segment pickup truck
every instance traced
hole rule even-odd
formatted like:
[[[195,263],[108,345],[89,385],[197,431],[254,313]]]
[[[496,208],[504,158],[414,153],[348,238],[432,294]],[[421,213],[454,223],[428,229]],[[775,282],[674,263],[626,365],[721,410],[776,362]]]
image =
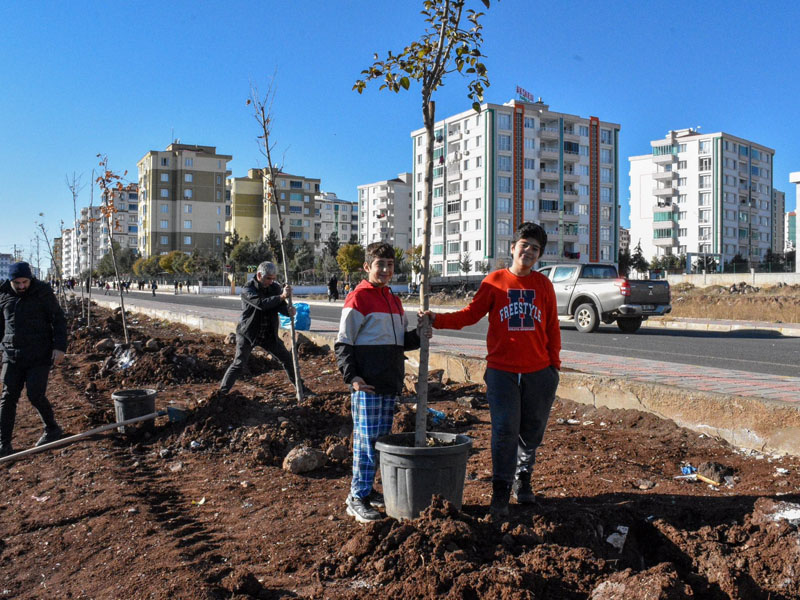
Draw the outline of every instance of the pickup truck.
[[[624,333],[635,333],[647,317],[664,315],[671,311],[669,283],[665,281],[631,280],[619,276],[616,267],[612,264],[573,264],[548,265],[537,270],[550,279],[554,286],[559,316],[571,316],[579,332],[593,332],[603,323],[610,324],[615,321]]]

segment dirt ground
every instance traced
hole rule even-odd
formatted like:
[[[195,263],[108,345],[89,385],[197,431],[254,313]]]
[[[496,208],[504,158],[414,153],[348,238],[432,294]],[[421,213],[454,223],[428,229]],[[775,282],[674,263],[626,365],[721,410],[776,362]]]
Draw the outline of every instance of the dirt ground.
[[[48,393],[61,423],[72,435],[115,420],[111,392],[122,389],[156,387],[158,409],[176,400],[190,406],[188,420],[177,424],[160,417],[153,431],[127,436],[112,432],[0,466],[0,598],[122,598],[126,599],[325,598],[680,599],[800,599],[800,459],[747,452],[644,413],[591,408],[557,399],[535,470],[534,487],[541,500],[533,508],[512,504],[509,520],[495,523],[486,517],[490,493],[489,415],[480,385],[448,385],[432,396],[432,406],[448,416],[436,430],[468,434],[474,439],[461,512],[439,499],[416,520],[401,522],[388,518],[371,525],[359,525],[344,512],[351,465],[349,399],[330,352],[301,346],[301,365],[308,385],[318,394],[299,405],[278,364],[256,352],[248,366],[257,375],[243,378],[226,399],[213,393],[235,350],[222,338],[131,314],[132,339],[154,348],[130,353],[135,362],[123,370],[124,356],[94,347],[104,337],[122,338],[119,316],[98,308],[95,328],[72,330],[66,365],[53,372]],[[280,467],[289,449],[302,444],[328,453],[328,463],[310,473],[293,474]],[[38,418],[26,400],[21,400],[14,443],[18,450],[32,445],[40,434]],[[718,487],[676,478],[685,464],[717,463],[704,473],[729,480]],[[413,428],[413,409],[403,404],[395,429]]]

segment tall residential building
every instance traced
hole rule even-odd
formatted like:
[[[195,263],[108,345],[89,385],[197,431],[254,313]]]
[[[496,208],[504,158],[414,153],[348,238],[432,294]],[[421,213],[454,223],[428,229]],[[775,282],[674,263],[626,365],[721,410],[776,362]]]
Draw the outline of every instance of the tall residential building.
[[[252,241],[258,241],[262,238],[264,213],[264,192],[263,169],[249,169],[247,177],[232,178],[228,179],[230,191],[230,219],[226,224],[227,231],[231,234],[235,231],[242,240],[246,238]]]
[[[785,214],[784,227],[785,236],[784,239],[784,251],[787,252],[796,250],[797,246],[797,224],[796,211],[790,211]]]
[[[322,192],[315,196],[314,235],[314,244],[317,252],[321,251],[331,234],[336,233],[340,242],[346,244],[354,237],[358,240],[358,207],[355,203],[338,198],[335,193]]]
[[[315,240],[315,196],[320,193],[320,178],[310,178],[279,172],[276,175],[276,184],[277,204],[284,222],[283,233],[290,239],[297,241],[305,240],[313,244]],[[265,173],[263,181],[263,193],[264,201],[262,231],[262,235],[265,239],[271,231],[278,231],[278,221],[275,206],[268,197],[269,181],[269,175]]]
[[[14,257],[12,254],[0,253],[0,280],[8,279],[10,266],[14,262]]]
[[[162,254],[177,250],[189,253],[196,249],[209,253],[218,254],[223,251],[226,217],[226,178],[230,173],[226,165],[233,157],[229,155],[218,154],[215,147],[176,143],[169,144],[165,151],[149,151],[137,164],[140,202],[139,219],[139,253],[145,257]]]
[[[79,276],[78,260],[79,252],[77,229],[75,227],[62,230],[62,261],[61,263],[62,277],[66,278]]]
[[[360,243],[365,246],[378,241],[384,241],[404,250],[411,246],[413,236],[412,213],[412,173],[400,173],[397,178],[358,186],[358,226]]]
[[[107,238],[107,228],[104,224],[101,210],[99,206],[81,207],[79,221],[76,227],[78,231],[77,244],[81,273],[91,268],[92,272],[97,266],[104,253],[101,251],[101,247],[108,249],[104,244],[104,238]]]
[[[619,250],[621,251],[630,250],[630,231],[626,228],[619,226]]]
[[[112,198],[111,202],[114,209],[112,225],[113,229],[112,235],[115,242],[123,249],[138,250],[138,188],[137,184],[132,184],[129,189],[121,190],[111,190]],[[99,257],[107,254],[110,249],[110,239],[108,235],[108,223],[104,223],[101,230],[99,249]]]
[[[618,201],[618,124],[551,111],[543,102],[512,100],[505,104],[483,104],[480,113],[469,110],[436,122],[435,127],[431,266],[434,274],[456,276],[461,273],[460,258],[464,257],[471,262],[470,274],[482,273],[485,269],[511,264],[510,247],[515,229],[524,221],[539,222],[548,233],[549,241],[539,264],[558,262],[617,262],[619,216]],[[424,129],[413,131],[413,201],[412,225],[415,245],[422,241],[423,205],[426,137]]]
[[[783,253],[786,242],[784,225],[785,205],[785,193],[773,188],[772,197],[772,213],[771,217],[772,233],[772,244],[771,248],[774,253]]]
[[[698,253],[711,254],[724,261],[729,261],[738,255],[758,263],[772,246],[772,186],[774,149],[722,132],[703,134],[693,129],[669,131],[666,137],[651,142],[652,152],[646,155],[630,157],[631,245],[640,243],[646,258],[671,254]]]

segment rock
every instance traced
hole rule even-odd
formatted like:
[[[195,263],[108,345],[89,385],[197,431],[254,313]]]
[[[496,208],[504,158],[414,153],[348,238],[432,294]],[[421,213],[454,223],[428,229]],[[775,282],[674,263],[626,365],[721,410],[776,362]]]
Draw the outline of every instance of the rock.
[[[639,489],[644,490],[652,489],[656,485],[653,481],[646,479],[636,479],[633,483],[634,487]]]
[[[613,574],[605,581],[596,586],[589,596],[589,600],[674,600],[695,598],[691,588],[682,581],[674,566],[669,563],[662,563],[645,571],[635,572],[630,568]]]
[[[235,345],[236,343],[236,337],[235,333],[230,333],[226,336],[225,340],[225,344],[228,345]]]
[[[95,343],[94,350],[98,352],[106,352],[114,350],[115,346],[115,343],[112,338],[105,338]]]
[[[478,408],[481,406],[481,402],[476,397],[472,396],[463,396],[456,399],[457,404],[466,408]]]
[[[323,466],[327,463],[327,456],[322,451],[304,446],[297,446],[288,453],[283,462],[282,468],[288,471],[296,474],[308,472],[312,471]]]
[[[348,445],[343,443],[331,445],[327,450],[326,453],[329,458],[333,460],[340,461],[346,460],[350,456],[350,451]]]
[[[176,461],[167,465],[168,469],[172,472],[178,472],[182,470],[183,468],[183,463],[179,461]]]
[[[145,342],[144,348],[146,351],[155,352],[160,349],[160,343],[155,338],[150,338]]]
[[[159,451],[159,455],[162,459],[171,457],[172,455],[172,451],[168,448],[163,448]]]

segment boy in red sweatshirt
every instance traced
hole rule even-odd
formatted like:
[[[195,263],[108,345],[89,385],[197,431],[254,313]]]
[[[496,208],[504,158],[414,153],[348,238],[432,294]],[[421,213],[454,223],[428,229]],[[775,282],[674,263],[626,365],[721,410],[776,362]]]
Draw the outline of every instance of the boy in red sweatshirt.
[[[426,313],[436,329],[459,329],[476,323],[488,313],[489,318],[487,367],[485,377],[492,427],[491,440],[493,471],[493,490],[490,511],[494,517],[506,517],[512,488],[518,504],[533,504],[535,499],[530,482],[536,451],[542,440],[559,379],[561,340],[555,293],[550,280],[532,269],[542,254],[547,242],[547,234],[539,224],[523,223],[517,231],[511,248],[513,260],[511,268],[494,271],[483,280],[476,295],[467,307],[455,313]]]
[[[347,513],[360,522],[366,523],[380,519],[381,515],[376,509],[384,506],[383,495],[372,488],[379,460],[374,444],[378,437],[391,432],[395,404],[402,390],[405,371],[404,351],[416,349],[420,346],[419,329],[406,331],[408,322],[399,297],[395,296],[389,287],[394,271],[394,248],[387,243],[375,242],[367,247],[364,269],[368,277],[346,296],[338,334],[334,347],[338,366],[351,390],[351,407],[353,422],[353,474],[350,493],[346,499]],[[425,333],[430,338],[431,332],[429,328]]]

